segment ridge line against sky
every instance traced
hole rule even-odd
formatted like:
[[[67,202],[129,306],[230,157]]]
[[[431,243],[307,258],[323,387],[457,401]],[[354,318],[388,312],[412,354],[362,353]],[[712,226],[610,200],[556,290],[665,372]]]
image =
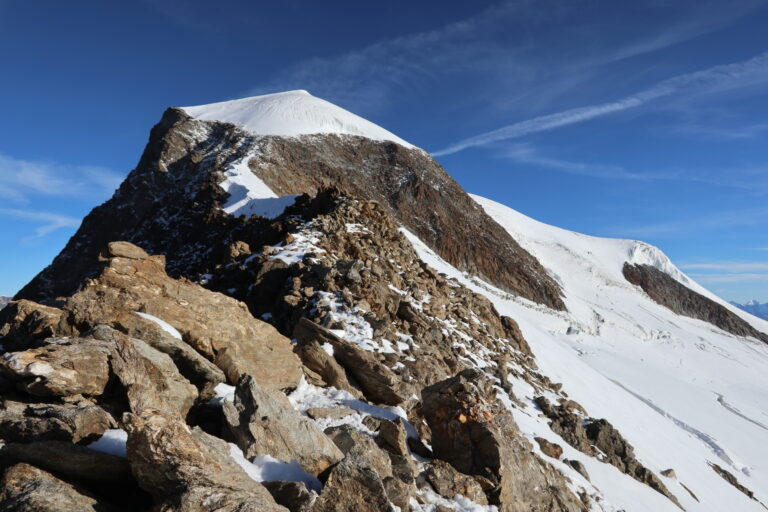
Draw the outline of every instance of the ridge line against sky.
[[[690,88],[705,87],[735,80],[756,72],[766,72],[768,68],[768,52],[764,52],[750,59],[732,64],[717,65],[704,70],[679,75],[662,81],[646,89],[615,101],[570,109],[556,113],[540,116],[508,125],[464,139],[445,148],[431,153],[434,156],[443,156],[453,154],[472,147],[485,146],[492,143],[521,137],[531,134],[555,129],[642,106],[654,100],[675,94]]]
[[[761,209],[768,194],[768,159],[764,150],[768,135],[768,75],[756,61],[765,57],[768,0],[702,0],[615,2],[608,0],[487,0],[413,4],[399,0],[382,5],[334,3],[236,4],[237,9],[216,10],[203,0],[146,0],[134,3],[52,4],[43,12],[19,1],[6,3],[0,22],[0,43],[13,78],[0,83],[0,98],[6,121],[0,128],[0,227],[6,243],[0,262],[6,269],[0,291],[12,292],[50,262],[89,210],[109,196],[135,162],[161,112],[169,105],[199,105],[261,93],[303,88],[424,148],[431,148],[453,178],[471,192],[506,204],[533,218],[565,229],[597,236],[638,236],[661,249],[675,261],[696,264],[757,263],[768,258],[766,234],[768,218]],[[489,143],[476,139],[517,125],[545,121],[556,126]],[[732,300],[768,299],[764,285],[712,289]],[[441,153],[469,140],[483,149]]]

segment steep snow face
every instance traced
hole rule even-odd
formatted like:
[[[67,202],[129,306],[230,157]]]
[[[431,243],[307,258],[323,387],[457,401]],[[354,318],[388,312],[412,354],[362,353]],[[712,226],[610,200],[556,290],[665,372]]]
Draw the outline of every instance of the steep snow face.
[[[379,126],[325,100],[315,97],[303,90],[296,90],[198,106],[182,107],[189,115],[200,120],[229,122],[242,126],[245,130],[258,135],[297,136],[313,134],[335,134],[360,136],[375,140],[394,142],[410,149],[414,146]]]
[[[687,511],[766,510],[716,474],[710,462],[727,469],[763,503],[768,503],[768,386],[768,345],[755,340],[737,337],[702,321],[680,316],[654,302],[641,289],[628,283],[621,274],[624,262],[654,265],[695,291],[739,312],[685,276],[657,249],[642,242],[596,238],[545,225],[488,199],[473,198],[525,248],[533,254],[563,287],[568,312],[558,312],[505,293],[448,265],[412,234],[405,232],[424,261],[492,300],[500,314],[515,318],[534,352],[541,371],[556,382],[594,417],[605,417],[634,445],[638,460],[657,474],[673,467],[678,478],[662,478]],[[595,510],[680,511],[673,503],[611,467],[581,455],[595,486],[604,492],[605,501]],[[512,411],[521,429],[528,437],[542,436],[571,450],[548,426],[545,419]],[[517,397],[530,400],[528,385],[513,378],[513,389]],[[768,324],[741,311],[739,315],[760,331],[768,332]],[[685,487],[698,496],[695,500]]]

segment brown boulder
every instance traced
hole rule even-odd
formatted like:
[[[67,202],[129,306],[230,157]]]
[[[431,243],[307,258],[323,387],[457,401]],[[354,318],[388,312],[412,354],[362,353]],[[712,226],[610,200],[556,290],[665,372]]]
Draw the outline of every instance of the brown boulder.
[[[555,443],[553,443],[544,438],[538,437],[533,438],[537,443],[544,454],[555,459],[560,459],[563,453],[563,450],[561,446]]]
[[[109,512],[116,509],[106,503],[100,501],[91,494],[83,489],[59,479],[47,472],[27,464],[16,464],[6,471],[0,483],[0,511],[37,512]]]
[[[74,323],[82,328],[91,328],[101,324],[111,325],[128,334],[147,329],[147,319],[139,316],[136,312],[145,313],[170,324],[182,335],[184,341],[214,361],[225,373],[230,383],[236,383],[242,373],[252,375],[261,385],[277,389],[294,388],[301,377],[300,363],[292,351],[290,341],[279,333],[270,325],[254,318],[243,303],[219,293],[212,292],[188,281],[171,279],[165,272],[163,256],[148,256],[139,248],[123,242],[112,242],[104,255],[104,268],[99,276],[85,281],[80,291],[65,301],[64,308]]]
[[[106,482],[132,482],[132,477],[127,461],[123,458],[96,451],[82,446],[60,441],[38,441],[30,443],[10,443],[3,445],[0,449],[0,460],[7,461],[14,463],[21,462],[30,464],[77,481]]]
[[[73,401],[60,404],[27,404],[5,400],[0,409],[0,438],[6,441],[17,442],[25,442],[49,440],[58,440],[75,442],[101,434],[106,430],[116,426],[114,419],[103,409],[87,399],[80,398]]]
[[[322,492],[311,508],[311,512],[379,512],[391,510],[391,504],[383,483],[376,471],[369,466],[361,464],[350,458],[345,458],[331,470]]]
[[[226,427],[229,433],[248,459],[260,455],[270,455],[286,462],[296,461],[308,472],[317,475],[343,458],[343,454],[319,428],[315,422],[301,415],[291,404],[282,392],[259,386],[251,376],[243,376],[237,384],[234,402],[224,401],[224,412]]]
[[[243,512],[285,512],[289,510],[276,504],[270,493],[259,483],[251,479],[231,458],[229,447],[226,442],[198,430],[191,430],[177,415],[146,409],[139,413],[126,415],[127,444],[128,460],[132,471],[140,486],[153,495],[158,510],[181,512],[196,512],[225,510]]]
[[[563,476],[551,466],[532,453],[532,447],[518,429],[511,415],[497,399],[492,385],[480,370],[465,370],[456,376],[425,388],[422,392],[423,414],[432,431],[432,446],[436,457],[448,462],[461,473],[482,476],[497,486],[489,496],[489,501],[498,506],[501,512],[581,512],[585,509],[578,497],[571,493]]]
[[[483,489],[476,479],[468,475],[463,474],[459,472],[451,465],[439,459],[435,459],[428,464],[423,474],[424,478],[438,494],[448,499],[452,499],[459,494],[480,505],[488,505],[487,498]]]
[[[57,308],[46,306],[27,300],[11,301],[0,313],[0,337],[3,337],[3,344],[7,350],[21,350],[27,348],[35,341],[59,335],[63,336],[77,334],[67,322],[63,311]]]
[[[186,415],[198,396],[197,389],[182,376],[169,356],[152,348],[141,340],[135,339],[107,327],[99,327],[94,334],[102,339],[111,339],[115,346],[112,362],[113,370],[127,393],[131,412],[138,412],[147,407],[178,412],[182,417]]]
[[[47,341],[45,346],[20,352],[7,353],[0,361],[0,372],[17,382],[17,386],[32,395],[48,397],[54,396],[63,397],[75,395],[86,395],[97,396],[103,393],[109,379],[109,357],[111,349],[110,344],[92,339],[76,338],[60,338]]]

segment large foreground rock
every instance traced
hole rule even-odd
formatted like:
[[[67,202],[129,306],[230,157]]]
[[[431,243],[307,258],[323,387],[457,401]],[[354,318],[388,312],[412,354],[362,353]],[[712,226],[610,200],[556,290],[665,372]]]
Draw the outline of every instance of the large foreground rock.
[[[249,512],[286,512],[287,508],[277,505],[269,492],[259,483],[251,479],[231,458],[227,443],[197,429],[193,431],[177,416],[163,412],[146,409],[140,413],[127,415],[126,420],[128,458],[132,471],[140,486],[153,495],[158,510],[178,512],[226,511]]]
[[[432,446],[436,457],[448,462],[461,473],[480,476],[496,484],[496,489],[489,493],[489,502],[499,506],[500,512],[582,512],[585,506],[568,488],[564,477],[551,466],[537,457],[532,451],[532,447],[519,431],[511,415],[495,397],[495,391],[483,373],[476,370],[466,370],[455,376],[426,388],[422,392],[424,416],[432,432]]]
[[[0,482],[0,511],[15,512],[110,512],[116,509],[105,503],[101,503],[92,495],[86,491],[62,480],[47,472],[27,464],[17,464],[8,469]]]
[[[243,376],[237,384],[234,402],[225,402],[224,407],[225,420],[229,432],[248,459],[260,455],[269,455],[287,462],[295,460],[309,473],[317,475],[343,458],[343,454],[336,446],[319,428],[316,423],[297,412],[285,396],[280,392],[259,386],[251,376]]]
[[[63,307],[69,314],[72,322],[82,328],[107,324],[129,334],[143,332],[150,328],[154,320],[135,314],[140,312],[168,323],[178,331],[185,342],[214,361],[225,373],[230,383],[235,384],[242,374],[252,375],[261,385],[277,389],[295,387],[301,376],[300,362],[293,353],[289,340],[277,332],[271,325],[253,318],[244,304],[222,294],[209,291],[188,281],[171,279],[166,273],[163,256],[149,256],[141,249],[125,242],[112,242],[103,254],[104,268],[98,277],[86,280],[81,291],[68,299]]]
[[[80,397],[60,404],[29,404],[5,399],[0,407],[0,438],[6,441],[19,442],[25,442],[47,440],[59,440],[75,442],[100,435],[106,430],[116,426],[114,419],[100,407],[89,400]]]

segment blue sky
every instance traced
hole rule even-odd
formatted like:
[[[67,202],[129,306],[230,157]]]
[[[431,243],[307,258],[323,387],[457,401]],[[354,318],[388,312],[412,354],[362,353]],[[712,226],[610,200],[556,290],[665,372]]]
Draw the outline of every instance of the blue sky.
[[[167,106],[200,104],[299,87],[366,117],[431,152],[468,191],[500,201],[539,220],[589,234],[642,239],[663,249],[683,270],[726,299],[768,301],[768,4],[764,1],[603,1],[433,2],[220,2],[151,0],[132,2],[28,2],[0,0],[0,114],[0,294],[12,294],[57,254],[91,208],[105,200],[138,160],[151,128]]]

